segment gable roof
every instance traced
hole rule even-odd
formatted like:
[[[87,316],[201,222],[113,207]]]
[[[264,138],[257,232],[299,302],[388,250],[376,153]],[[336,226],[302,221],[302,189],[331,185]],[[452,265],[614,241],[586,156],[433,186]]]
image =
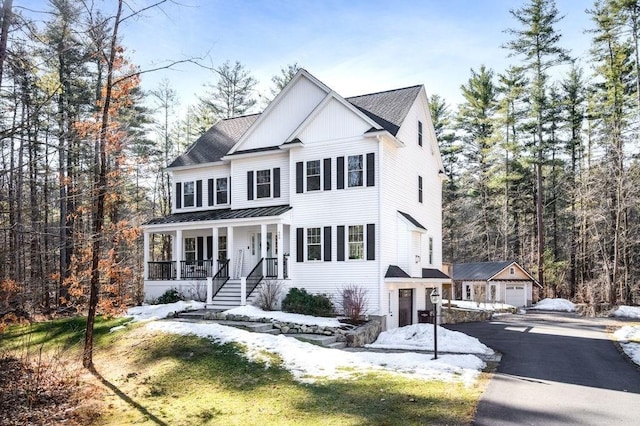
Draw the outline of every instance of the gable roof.
[[[167,168],[172,168],[220,161],[261,114],[248,115],[221,120],[213,126],[190,146],[187,151],[175,159]]]
[[[390,133],[395,136],[423,86],[419,85],[410,87],[345,98],[350,103],[356,107]]]
[[[220,120],[190,146],[186,152],[176,158],[167,168],[173,168],[196,165],[220,161],[233,150],[257,120],[262,117],[263,113],[249,115]],[[395,136],[420,92],[422,85],[408,87],[346,98],[345,101],[392,135]],[[324,89],[332,93],[328,88],[304,70],[300,70],[298,74],[307,76]],[[292,141],[282,141],[282,145]],[[237,152],[247,153],[251,150]],[[269,148],[276,149],[277,145]]]
[[[463,263],[453,264],[453,281],[461,281],[465,280],[470,281],[488,281],[505,269],[510,266],[515,265],[523,271],[536,285],[541,286],[534,277],[524,268],[514,261],[505,261],[501,262],[485,262]]]

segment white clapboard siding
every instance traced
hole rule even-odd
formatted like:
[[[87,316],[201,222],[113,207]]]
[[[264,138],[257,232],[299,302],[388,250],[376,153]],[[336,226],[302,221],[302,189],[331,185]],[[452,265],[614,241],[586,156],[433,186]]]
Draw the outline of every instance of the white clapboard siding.
[[[210,165],[203,167],[196,167],[179,170],[172,170],[172,186],[171,190],[172,196],[172,206],[173,212],[184,212],[206,210],[218,208],[229,208],[231,204],[208,206],[208,179],[212,179],[223,178],[229,178],[231,169],[229,164],[218,164],[216,165]],[[176,195],[176,183],[179,182],[197,181],[202,179],[202,207],[196,207],[194,202],[194,207],[182,207],[177,210]]]
[[[232,162],[232,208],[236,209],[271,206],[284,205],[289,205],[289,164],[288,153],[285,151],[277,151],[276,153],[268,155],[262,155],[245,158],[234,159]],[[272,177],[272,189],[270,198],[256,198],[256,191],[254,187],[254,200],[247,200],[247,171],[254,171],[254,186],[256,181],[256,171],[261,170],[280,168],[280,197],[276,198],[273,197],[273,174]]]

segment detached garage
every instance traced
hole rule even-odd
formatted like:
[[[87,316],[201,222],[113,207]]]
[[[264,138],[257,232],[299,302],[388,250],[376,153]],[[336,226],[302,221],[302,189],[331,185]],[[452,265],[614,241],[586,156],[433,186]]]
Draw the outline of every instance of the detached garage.
[[[511,261],[503,262],[482,262],[454,264],[452,274],[457,296],[461,299],[487,303],[504,303],[519,307],[530,306],[537,301],[540,284],[534,279],[532,275],[516,262]]]

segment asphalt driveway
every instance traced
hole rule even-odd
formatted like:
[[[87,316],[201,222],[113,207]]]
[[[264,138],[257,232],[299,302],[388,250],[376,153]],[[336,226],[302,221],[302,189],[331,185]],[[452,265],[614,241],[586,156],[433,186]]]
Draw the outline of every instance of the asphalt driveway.
[[[640,424],[640,370],[619,352],[607,333],[607,327],[621,326],[623,323],[613,319],[600,318],[596,319],[582,318],[575,314],[559,313],[529,313],[525,315],[510,315],[488,322],[447,325],[448,329],[460,331],[475,337],[488,346],[502,353],[502,359],[479,404],[474,423],[478,425],[628,425]]]

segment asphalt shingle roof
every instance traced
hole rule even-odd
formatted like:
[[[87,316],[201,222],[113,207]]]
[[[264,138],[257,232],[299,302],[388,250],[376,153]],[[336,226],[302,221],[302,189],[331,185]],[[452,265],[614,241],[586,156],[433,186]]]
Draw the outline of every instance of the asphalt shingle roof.
[[[223,120],[219,121],[189,147],[186,152],[175,159],[168,167],[169,168],[207,163],[219,161],[238,141],[241,137],[261,114],[252,114]]]
[[[414,218],[410,215],[401,211],[398,211],[398,214],[399,213],[404,217],[411,223],[418,228],[426,230],[426,228]]]
[[[144,225],[151,225],[177,223],[189,222],[208,221],[236,219],[249,218],[278,216],[290,210],[292,206],[286,205],[277,206],[237,209],[220,209],[203,211],[176,213],[163,217],[150,220]]]
[[[453,279],[457,281],[460,280],[467,280],[471,281],[476,280],[484,281],[487,280],[501,271],[513,263],[512,261],[505,261],[501,262],[486,262],[464,263],[453,264]]]
[[[433,268],[422,268],[421,277],[414,277],[414,278],[437,279],[450,279],[450,277],[445,274],[441,271],[437,269]],[[408,273],[398,266],[390,264],[385,274],[385,278],[412,278]]]
[[[167,168],[171,168],[201,164],[220,161],[240,139],[260,115],[259,113],[219,121],[189,147],[186,152],[175,159]],[[410,87],[346,98],[346,100],[390,133],[395,136],[422,87],[418,85]]]

